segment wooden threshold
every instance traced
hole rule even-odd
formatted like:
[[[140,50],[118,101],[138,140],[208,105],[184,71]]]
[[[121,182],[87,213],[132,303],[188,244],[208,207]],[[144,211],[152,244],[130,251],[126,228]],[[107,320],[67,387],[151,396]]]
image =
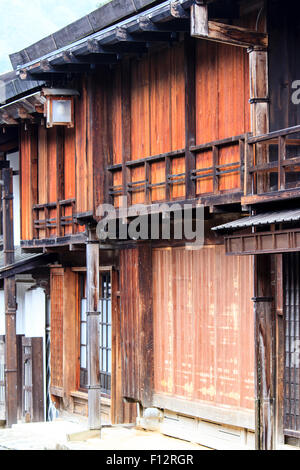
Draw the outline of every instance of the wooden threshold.
[[[255,430],[255,423],[254,410],[231,409],[204,403],[186,400],[172,396],[158,394],[154,394],[153,399],[153,406],[172,411],[181,414],[220,424],[222,424],[247,429],[253,431]]]

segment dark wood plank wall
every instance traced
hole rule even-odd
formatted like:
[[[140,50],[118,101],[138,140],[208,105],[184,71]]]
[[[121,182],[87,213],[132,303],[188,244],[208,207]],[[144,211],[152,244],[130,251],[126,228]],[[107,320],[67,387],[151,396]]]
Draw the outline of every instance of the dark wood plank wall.
[[[106,166],[112,164],[112,153],[113,149],[112,142],[112,118],[113,114],[112,105],[112,75],[110,71],[99,72],[89,75],[88,84],[88,105],[89,109],[88,130],[87,139],[89,147],[89,172],[90,178],[88,182],[88,186],[89,196],[87,210],[93,210],[95,214],[99,205],[108,202],[108,189],[109,179],[108,174],[105,170]]]
[[[137,160],[147,157],[184,149],[185,145],[185,82],[184,69],[185,55],[184,42],[132,62],[130,69],[130,100],[128,114],[130,118],[130,156],[127,160]],[[244,49],[226,45],[222,45],[196,39],[195,77],[196,85],[196,143],[201,144],[241,134],[250,131],[249,76],[248,55]],[[121,69],[116,69],[114,77],[113,106],[113,165],[122,163],[122,137],[122,127],[127,124],[121,116],[122,101],[127,100],[129,96],[122,96]],[[165,162],[150,163],[150,184],[163,183],[165,179]],[[239,146],[223,148],[219,156],[219,164],[224,164],[239,161]],[[239,189],[239,175],[234,173],[220,177],[220,191]],[[130,182],[144,181],[147,177],[145,164],[130,169]],[[212,165],[212,151],[203,152],[197,156],[197,168],[205,168]],[[172,158],[171,173],[177,175],[185,172],[185,157]],[[197,194],[213,193],[212,177],[197,182]],[[152,188],[150,197],[151,201],[165,200],[167,187],[163,186]],[[186,198],[184,181],[172,186],[171,198]],[[132,203],[144,203],[147,198],[143,186],[132,193]],[[113,172],[113,182],[116,187],[122,184],[122,170]],[[116,195],[114,204],[118,205],[120,196]]]
[[[37,203],[37,147],[38,143],[37,138],[37,128],[31,125],[28,130],[24,130],[26,126],[22,125],[20,131],[20,157],[21,163],[20,167],[21,171],[21,227],[22,239],[33,239],[32,206]]]
[[[196,73],[196,144],[202,144],[242,134],[251,130],[250,118],[249,89],[249,69],[248,56],[245,49],[237,47],[198,40],[197,44]],[[221,149],[219,153],[219,164],[225,164],[239,161],[239,146],[235,145]],[[239,176],[237,172],[220,177],[219,188],[222,192],[239,188]],[[197,168],[207,168],[213,164],[213,153],[211,149],[196,156]],[[213,176],[197,181],[196,194],[213,193]]]
[[[293,104],[292,99],[293,90],[292,85],[293,81],[300,80],[300,60],[298,46],[300,39],[299,21],[300,9],[299,2],[288,0],[283,3],[278,0],[270,0],[268,12],[268,28],[270,44],[269,51],[269,75],[270,97],[270,131],[274,131],[300,124],[300,106]]]
[[[151,406],[153,387],[154,374],[153,369],[153,331],[152,296],[152,266],[151,245],[146,246],[142,246],[136,249],[122,250],[120,254],[120,271],[121,277],[120,281],[121,307],[121,334],[122,356],[122,389],[123,397],[141,403],[145,406]]]
[[[72,411],[73,400],[71,394],[78,389],[80,347],[79,342],[80,332],[79,328],[78,289],[79,285],[77,275],[69,268],[52,268],[50,285],[51,293],[51,339],[50,343],[51,351],[51,394],[62,399],[64,408]]]
[[[114,198],[115,205],[119,204],[123,184],[148,180],[151,185],[161,184],[145,190],[145,183],[131,193],[131,203],[153,202],[167,199],[186,198],[185,177],[187,155],[182,154],[167,161],[170,175],[182,175],[176,184],[166,185],[166,162],[162,160],[127,168],[126,162],[185,149],[188,153],[187,140],[200,144],[241,134],[250,130],[249,87],[248,58],[245,50],[233,46],[216,44],[205,41],[188,39],[195,47],[195,124],[188,119],[190,106],[186,101],[189,96],[186,92],[194,83],[186,83],[187,77],[191,81],[191,73],[185,74],[187,51],[184,42],[159,50],[141,58],[122,63],[109,73],[95,72],[81,78],[74,85],[80,92],[81,96],[75,100],[75,129],[56,128],[45,130],[39,128],[38,159],[38,196],[36,204],[56,203],[60,200],[76,199],[75,213],[95,212],[100,202],[109,202],[109,186],[120,187],[121,191]],[[33,193],[30,197],[25,184],[28,180],[28,155],[31,131],[23,131],[21,137],[24,160],[21,165],[25,174],[22,189],[22,202],[24,216],[22,222],[22,240],[32,239],[32,221],[27,216],[32,210]],[[39,213],[39,219],[51,218],[53,226],[33,234],[40,238],[71,233],[72,226],[59,226],[56,220],[57,215],[70,217],[73,209],[69,206],[64,209],[54,207]],[[220,149],[219,164],[226,164],[239,161],[239,149],[237,145]],[[239,173],[220,176],[219,191],[239,190]],[[196,181],[196,195],[213,193],[213,176]],[[205,168],[212,165],[214,152],[210,151],[196,155],[196,168]],[[124,165],[119,170],[110,173],[105,170],[106,165]],[[186,122],[193,127],[186,133]]]
[[[67,129],[60,127],[48,129],[41,125],[37,127],[29,126],[27,130],[21,127],[21,162],[22,240],[28,240],[35,238],[47,238],[66,235],[85,229],[79,227],[73,228],[71,223],[66,225],[61,224],[61,217],[72,217],[72,214],[93,210],[93,172],[92,155],[86,149],[88,140],[86,130],[86,93],[83,93],[83,100],[77,99],[78,116],[76,129]],[[44,226],[39,230],[33,229],[33,218],[40,221],[49,220],[48,227]],[[34,205],[50,206],[42,207],[33,213]],[[59,201],[71,201],[66,205],[60,206]],[[75,209],[72,208],[71,200],[75,200]]]

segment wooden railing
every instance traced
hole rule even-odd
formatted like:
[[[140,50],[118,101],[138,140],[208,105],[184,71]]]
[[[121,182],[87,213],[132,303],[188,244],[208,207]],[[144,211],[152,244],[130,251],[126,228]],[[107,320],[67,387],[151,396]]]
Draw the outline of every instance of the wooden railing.
[[[261,195],[271,192],[286,191],[300,188],[300,138],[290,138],[296,134],[300,137],[300,126],[296,126],[267,134],[254,137],[249,137],[246,143],[245,172],[244,191],[244,196]]]
[[[245,142],[247,138],[248,134],[246,134],[212,142],[197,146],[190,147],[191,152],[199,154],[209,151],[212,151],[212,155],[213,165],[209,167],[192,170],[191,175],[191,179],[195,181],[211,177],[213,181],[213,195],[219,195],[221,191],[220,188],[220,180],[222,176],[239,173],[240,177],[240,188],[236,188],[240,190],[243,186],[244,170]],[[220,164],[220,153],[223,148],[235,146],[235,145],[239,145],[239,158],[237,161],[223,164]]]
[[[33,206],[33,225],[34,237],[35,239],[44,238],[49,238],[54,235],[58,237],[66,235],[67,229],[65,228],[70,227],[68,234],[76,234],[75,203],[75,199],[69,199],[67,200],[44,204],[40,204]],[[67,214],[68,207],[70,214]]]
[[[239,175],[239,179],[238,186],[234,188],[231,192],[242,192],[244,184],[244,171],[245,143],[249,135],[249,133],[204,144],[203,145],[191,146],[188,150],[184,149],[135,160],[128,161],[122,164],[118,164],[106,167],[113,181],[114,175],[122,173],[119,179],[119,184],[111,184],[109,187],[108,196],[112,199],[122,196],[127,196],[130,204],[134,192],[144,192],[144,203],[152,203],[151,192],[154,189],[164,189],[164,200],[168,201],[172,199],[172,188],[176,185],[185,185],[185,195],[190,192],[187,187],[191,181],[193,188],[193,196],[198,197],[196,186],[198,180],[212,179],[212,185],[211,196],[217,195],[222,196],[222,191],[220,187],[220,181],[225,175],[235,174]],[[222,149],[239,146],[238,157],[235,161],[231,161],[222,164],[220,161],[220,156]],[[152,164],[162,162],[164,165],[164,172],[162,180],[153,184],[152,180]],[[197,156],[211,151],[212,155],[212,165],[202,168],[197,167]],[[184,160],[183,171],[176,173],[172,172],[173,163],[176,159],[180,159]],[[136,181],[132,181],[132,170],[141,168],[142,178]],[[188,166],[192,168],[187,174],[184,169]],[[188,165],[187,158],[192,158],[192,164]],[[228,196],[230,190],[225,192]],[[225,194],[223,194],[225,203]]]

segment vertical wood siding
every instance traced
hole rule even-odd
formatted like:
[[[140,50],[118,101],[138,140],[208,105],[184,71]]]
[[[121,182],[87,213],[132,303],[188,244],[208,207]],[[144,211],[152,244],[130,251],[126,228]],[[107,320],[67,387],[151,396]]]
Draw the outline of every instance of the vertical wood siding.
[[[153,389],[153,346],[152,287],[152,269],[151,248],[149,244],[148,246],[142,246],[136,249],[122,250],[120,254],[120,265],[121,323],[122,363],[122,382],[123,396],[131,399],[135,401],[139,401],[145,406],[151,406]]]
[[[154,202],[166,199],[165,179],[166,175],[164,160],[125,169],[125,162],[185,148],[185,48],[183,42],[161,50],[139,59],[131,59],[128,64],[117,67],[105,77],[100,73],[92,73],[73,84],[82,94],[75,99],[75,129],[39,129],[38,166],[32,164],[37,152],[35,133],[29,125],[29,131],[21,130],[22,210],[22,240],[32,239],[32,203],[57,203],[63,185],[65,199],[76,199],[75,213],[95,211],[100,202],[108,202],[108,189],[110,185],[122,187],[122,182],[143,182],[148,178],[151,184],[163,184],[145,190],[145,183],[132,193],[132,203],[140,203],[147,202]],[[196,143],[200,144],[241,134],[250,130],[248,55],[242,48],[196,40]],[[219,188],[221,192],[238,190],[240,181],[239,174],[232,173],[219,177]],[[227,164],[239,161],[239,147],[235,145],[220,149],[219,164]],[[196,195],[211,193],[213,189],[211,176],[197,181]],[[185,157],[171,158],[170,173],[178,175],[185,173]],[[212,164],[212,151],[196,155],[196,168],[206,168]],[[185,198],[185,184],[180,181],[170,187],[171,199]],[[119,168],[110,177],[105,169],[110,164],[123,164],[123,170]],[[55,219],[58,210],[51,208],[48,217]],[[52,226],[48,232],[50,236],[56,236],[56,227]],[[62,228],[62,235],[70,233],[71,227]],[[119,205],[120,193],[114,197],[114,204]],[[44,221],[46,213],[41,210],[38,218]],[[64,173],[58,181],[61,163],[64,168]],[[39,230],[39,239],[46,236],[45,230]],[[71,216],[71,208],[67,207],[64,215]],[[62,151],[65,157],[57,165]],[[39,172],[37,189],[35,172]]]
[[[138,251],[135,249],[121,251],[120,255],[121,277],[121,331],[122,345],[123,349],[122,353],[123,387],[123,396],[133,399],[137,398],[139,394],[138,388],[140,377],[140,365],[138,355],[140,344],[139,330],[140,326],[139,322],[138,305]]]
[[[243,409],[254,409],[254,324],[252,299],[252,261],[250,257],[225,257],[224,246],[210,246],[198,251],[188,251],[183,248],[167,249],[156,249],[153,253],[154,364],[155,382],[155,392],[180,397],[188,400],[206,402],[212,404]]]
[[[65,129],[64,148],[64,173],[63,177],[64,181],[64,199],[66,200],[75,199],[76,192],[76,188],[75,159],[75,133],[74,129]],[[64,216],[72,216],[72,207],[68,205],[65,209]],[[64,230],[64,236],[72,233],[72,226],[66,226]]]
[[[37,173],[38,169],[37,164],[37,128],[30,125],[27,131],[22,124],[20,131],[20,156],[21,166],[20,164],[21,172],[21,238],[24,240],[32,239],[33,235],[32,212],[32,206],[37,203]]]
[[[242,48],[205,41],[197,41],[196,78],[196,140],[198,145],[242,134],[251,130],[250,122],[249,85],[249,69],[247,52]],[[229,146],[221,150],[219,161],[221,165],[239,161],[239,146]],[[233,173],[220,177],[220,190],[225,191],[239,188],[239,174]],[[213,185],[212,176],[197,181],[197,194],[213,193]],[[196,159],[198,169],[212,166],[212,151],[199,153]]]
[[[146,157],[183,149],[185,145],[185,91],[184,68],[184,42],[170,48],[156,52],[139,60],[132,60],[130,70],[130,109],[128,113],[131,121],[130,156],[127,160],[138,160]],[[196,143],[201,144],[250,132],[249,76],[247,52],[241,48],[198,40],[196,44]],[[113,164],[122,163],[122,128],[125,124],[120,112],[123,101],[120,69],[115,71],[113,85]],[[219,178],[219,192],[240,190],[240,177],[238,172],[224,175]],[[219,164],[223,165],[238,162],[240,157],[238,144],[220,149]],[[165,163],[162,161],[149,164],[150,184],[165,183]],[[127,170],[131,182],[142,182],[146,179],[145,164]],[[197,180],[196,191],[198,195],[213,192],[213,182],[212,177]],[[208,168],[213,162],[212,151],[196,154],[196,168]],[[150,203],[166,199],[166,188],[163,184],[150,189]],[[185,157],[171,159],[171,173],[176,175],[185,173]],[[181,181],[171,186],[171,199],[185,198],[185,186]],[[132,203],[145,203],[145,187],[141,185],[132,193]],[[116,187],[121,180],[121,176],[114,172],[113,183]],[[119,199],[117,194],[114,204],[118,205]]]

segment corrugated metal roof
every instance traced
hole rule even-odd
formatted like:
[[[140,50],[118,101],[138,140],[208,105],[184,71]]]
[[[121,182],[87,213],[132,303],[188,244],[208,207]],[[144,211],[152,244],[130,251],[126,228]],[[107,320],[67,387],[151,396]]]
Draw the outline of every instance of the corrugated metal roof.
[[[250,227],[268,225],[276,223],[280,223],[298,221],[300,220],[300,209],[295,209],[293,210],[289,210],[277,212],[270,212],[257,215],[236,220],[232,222],[215,227],[211,230],[217,231],[226,230],[233,230]]]

